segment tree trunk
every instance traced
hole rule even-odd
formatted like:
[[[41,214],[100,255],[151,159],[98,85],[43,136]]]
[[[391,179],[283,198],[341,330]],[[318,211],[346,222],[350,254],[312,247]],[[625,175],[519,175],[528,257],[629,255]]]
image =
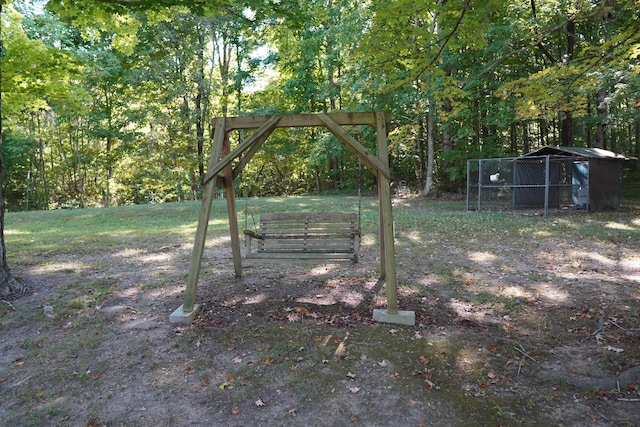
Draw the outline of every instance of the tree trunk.
[[[570,147],[573,146],[573,118],[571,110],[564,111],[564,116],[561,122],[561,145]],[[567,51],[566,60],[567,64],[569,64],[573,61],[575,42],[575,22],[574,18],[570,17],[567,22]]]
[[[5,207],[3,189],[2,160],[0,154],[0,297],[6,297],[19,291],[19,287],[18,284],[12,276],[8,264],[6,254],[6,248],[4,236],[4,222]],[[2,147],[2,126],[0,123],[0,151]]]
[[[528,129],[528,124],[527,122],[523,122],[523,146],[524,152],[525,154],[531,152],[530,141]]]
[[[11,274],[8,264],[6,254],[6,248],[4,235],[5,213],[5,207],[3,186],[2,150],[3,141],[2,139],[3,129],[2,116],[0,113],[0,297],[6,297],[18,291],[19,287],[17,283]],[[2,96],[0,91],[0,111],[2,108]],[[0,2],[0,15],[2,12],[2,5]]]
[[[197,61],[198,70],[197,93],[195,101],[196,127],[197,154],[198,158],[198,172],[201,180],[204,175],[204,163],[203,159],[204,147],[204,140],[205,118],[203,112],[203,102],[206,98],[205,93],[205,79],[204,64],[205,32],[205,27],[203,24],[199,29],[198,40]]]
[[[571,111],[564,111],[564,116],[561,121],[561,145],[564,146],[569,147],[573,146],[573,119]]]
[[[607,91],[603,88],[599,93],[596,109],[598,117],[598,123],[596,133],[596,137],[595,146],[598,148],[606,148],[606,110],[605,99],[607,95]]]
[[[426,174],[425,186],[423,190],[423,195],[427,196],[430,192],[433,186],[434,158],[435,130],[435,106],[436,102],[433,98],[429,98],[429,109],[427,119],[427,151]]]
[[[633,152],[635,157],[640,158],[640,119],[636,117],[635,124],[635,145],[634,150]],[[633,163],[637,169],[639,166],[637,160],[636,162],[633,162]],[[640,111],[640,107],[636,109]]]
[[[510,155],[513,156],[517,156],[518,151],[517,136],[517,124],[516,122],[512,122],[510,126]]]

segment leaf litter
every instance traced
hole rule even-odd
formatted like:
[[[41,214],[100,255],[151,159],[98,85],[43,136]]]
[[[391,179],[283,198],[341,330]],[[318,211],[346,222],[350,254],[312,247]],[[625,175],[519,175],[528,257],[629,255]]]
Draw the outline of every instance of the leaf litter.
[[[86,279],[84,272],[47,274],[45,283],[34,269],[20,271],[24,278],[39,286],[39,294],[28,297],[31,307],[54,306],[55,318],[16,309],[6,314],[2,323],[15,329],[11,335],[4,333],[0,356],[10,364],[0,375],[0,391],[19,390],[20,398],[8,398],[5,419],[10,422],[27,412],[52,425],[80,419],[87,411],[82,402],[67,402],[62,409],[68,415],[57,415],[54,397],[30,376],[45,380],[54,376],[41,367],[43,358],[60,373],[79,371],[78,382],[66,383],[66,391],[82,396],[89,380],[93,396],[103,404],[85,424],[105,425],[105,419],[121,424],[145,425],[162,423],[168,411],[178,424],[256,425],[269,418],[272,425],[290,425],[291,416],[301,425],[326,420],[325,426],[359,422],[381,426],[399,420],[407,425],[422,425],[427,417],[435,425],[547,425],[556,424],[579,425],[592,418],[603,425],[634,425],[640,379],[633,367],[640,366],[638,292],[638,239],[617,238],[615,245],[588,226],[623,221],[639,235],[638,227],[627,218],[640,214],[610,213],[577,218],[561,217],[554,226],[537,217],[449,213],[430,215],[428,201],[400,201],[396,208],[400,306],[417,314],[415,328],[374,324],[370,311],[385,307],[384,288],[375,289],[375,248],[364,248],[358,266],[331,266],[316,274],[312,267],[273,265],[259,271],[248,269],[242,280],[235,280],[232,265],[216,266],[203,275],[198,297],[205,309],[191,326],[169,325],[165,317],[181,302],[174,286],[135,287],[161,264],[111,265],[108,274],[123,278],[109,301],[81,312],[71,312],[58,302],[72,278]],[[482,244],[491,242],[492,263],[475,263]],[[73,253],[74,260],[97,265],[105,255]],[[106,309],[125,304],[135,316],[113,317]],[[224,260],[226,245],[207,246],[208,256]],[[594,388],[595,380],[611,380],[611,388]],[[94,342],[79,344],[78,335],[100,337]],[[137,296],[123,304],[117,299],[132,292]],[[570,234],[554,235],[551,230],[575,230]],[[407,218],[422,218],[413,225],[406,227]],[[175,249],[176,260],[189,256]],[[136,245],[153,251],[151,242]],[[91,275],[107,274],[96,269]]]

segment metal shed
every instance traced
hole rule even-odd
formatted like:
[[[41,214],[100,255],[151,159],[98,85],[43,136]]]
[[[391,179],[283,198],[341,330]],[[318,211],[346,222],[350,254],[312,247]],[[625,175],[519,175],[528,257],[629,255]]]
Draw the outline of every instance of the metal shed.
[[[557,147],[547,146],[518,158],[485,159],[468,161],[467,192],[467,210],[508,209],[525,209],[544,210],[545,216],[552,209],[576,208],[591,211],[614,210],[619,209],[622,179],[622,162],[631,158],[598,148]]]

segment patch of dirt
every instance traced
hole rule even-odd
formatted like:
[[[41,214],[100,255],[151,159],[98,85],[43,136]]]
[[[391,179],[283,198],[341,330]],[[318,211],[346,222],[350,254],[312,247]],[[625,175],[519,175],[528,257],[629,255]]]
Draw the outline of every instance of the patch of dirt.
[[[628,240],[586,242],[576,236],[494,226],[499,234],[465,228],[465,214],[456,212],[457,233],[400,225],[396,228],[400,308],[416,312],[416,327],[374,323],[372,309],[386,307],[384,280],[379,280],[375,234],[365,236],[359,264],[304,265],[245,262],[243,278],[235,278],[228,242],[223,237],[207,247],[197,298],[204,310],[192,325],[170,325],[168,315],[181,304],[190,254],[190,241],[155,249],[150,243],[137,242],[136,249],[96,255],[74,248],[60,254],[41,254],[32,264],[15,272],[34,292],[17,300],[1,302],[0,375],[0,425],[74,426],[299,425],[328,426],[356,425],[377,426],[524,425],[635,426],[640,418],[640,225],[631,213],[624,218],[631,226]],[[527,226],[570,227],[571,216],[567,219],[525,219]],[[402,215],[424,210],[423,201],[413,200]]]

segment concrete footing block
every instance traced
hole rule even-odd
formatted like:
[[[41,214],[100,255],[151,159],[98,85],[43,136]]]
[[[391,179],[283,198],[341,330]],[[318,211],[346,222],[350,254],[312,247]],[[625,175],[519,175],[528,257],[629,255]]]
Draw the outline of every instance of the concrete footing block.
[[[183,309],[183,304],[179,307],[170,315],[169,319],[170,323],[181,324],[189,324],[193,321],[200,311],[202,307],[201,304],[195,304],[193,310],[190,312],[185,312]]]
[[[373,320],[378,322],[404,325],[415,326],[415,312],[411,311],[399,311],[396,313],[390,313],[385,309],[373,309]]]

